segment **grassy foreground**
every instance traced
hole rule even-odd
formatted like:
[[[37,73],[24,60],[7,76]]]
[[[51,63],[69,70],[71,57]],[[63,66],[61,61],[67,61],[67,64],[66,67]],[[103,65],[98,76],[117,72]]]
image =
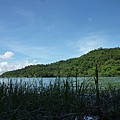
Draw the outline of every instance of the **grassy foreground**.
[[[17,83],[17,79],[14,85],[11,79],[8,83],[1,82],[3,83],[0,83],[0,119],[3,120],[74,120],[76,119],[74,118],[79,118],[75,120],[84,120],[83,117],[88,115],[97,116],[102,120],[116,120],[120,119],[120,89],[116,88],[109,84],[110,85],[104,88],[106,89],[96,88],[96,86],[92,83],[88,83],[84,82],[80,83],[77,79],[74,82],[68,79],[64,80],[56,79],[54,83],[49,82],[51,83],[47,86],[44,86],[43,81],[39,79],[39,85],[37,84],[28,83],[24,82]]]

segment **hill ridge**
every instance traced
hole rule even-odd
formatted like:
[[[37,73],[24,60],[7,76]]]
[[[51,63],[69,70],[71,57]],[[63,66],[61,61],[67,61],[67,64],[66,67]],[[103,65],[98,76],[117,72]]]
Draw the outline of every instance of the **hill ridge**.
[[[76,76],[76,72],[79,77],[88,76],[94,76],[95,72],[95,65],[96,63],[99,67],[98,68],[99,72],[99,76],[120,76],[120,48],[118,47],[114,48],[99,48],[91,51],[81,56],[76,58],[72,58],[65,60],[61,60],[57,62],[44,65],[45,64],[40,64],[27,66],[24,68],[17,70],[15,70],[3,73],[1,76],[2,77],[59,77],[57,76],[66,77],[72,77]]]

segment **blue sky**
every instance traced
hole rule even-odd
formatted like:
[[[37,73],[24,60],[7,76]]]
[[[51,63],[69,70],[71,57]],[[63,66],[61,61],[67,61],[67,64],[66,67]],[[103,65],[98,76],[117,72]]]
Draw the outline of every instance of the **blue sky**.
[[[71,58],[78,57],[90,51],[91,50],[96,49],[101,47],[105,48],[120,47],[120,0],[0,0],[0,74],[7,71],[24,67],[27,65],[40,64],[45,64],[55,62],[61,60],[65,60]]]

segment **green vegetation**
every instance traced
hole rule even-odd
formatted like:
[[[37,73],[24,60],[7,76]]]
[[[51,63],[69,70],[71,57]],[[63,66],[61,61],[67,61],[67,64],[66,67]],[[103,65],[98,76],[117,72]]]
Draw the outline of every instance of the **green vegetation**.
[[[60,77],[60,76],[64,77],[68,77],[72,76],[72,77],[76,76],[76,73],[78,77],[85,76],[94,76],[95,64],[97,64],[99,69],[99,76],[108,76],[106,77],[115,76],[120,76],[120,48],[109,48],[102,49],[104,48],[99,48],[99,49],[91,51],[88,53],[81,56],[81,57],[69,59],[67,60],[62,60],[58,62],[53,63],[44,65],[42,64],[28,66],[22,69],[11,71],[7,72],[2,74],[1,77]]]
[[[120,48],[115,48],[105,49],[99,48],[101,49],[94,50],[78,58],[75,58],[64,61],[60,61],[58,62],[45,65],[38,65],[28,66],[22,69],[13,71],[7,72],[1,75],[1,77],[57,77],[53,84],[50,80],[49,85],[45,86],[43,83],[43,81],[38,79],[37,82],[32,83],[32,81],[26,82],[22,82],[22,78],[19,84],[18,79],[14,79],[15,83],[12,79],[8,79],[8,82],[0,82],[0,119],[7,120],[35,120],[75,120],[76,117],[81,120],[82,120],[84,116],[93,115],[91,116],[96,116],[100,118],[100,120],[115,120],[120,119],[120,77],[116,79],[107,80],[106,78],[98,77],[98,72],[100,76],[120,76],[120,53]],[[97,76],[93,79],[92,77],[86,80],[86,79],[81,82],[78,78],[80,76],[93,76]],[[74,80],[69,79],[70,76],[75,76],[76,79]],[[66,80],[62,80],[61,77],[66,76]],[[39,80],[39,85],[38,83]]]
[[[101,120],[116,120],[120,118],[120,88],[116,88],[110,84],[104,88],[104,90],[99,87],[98,84],[98,80],[96,83],[93,78],[90,81],[94,82],[92,83],[85,81],[81,82],[83,83],[79,83],[79,80],[74,81],[67,79],[66,80],[56,79],[54,83],[50,82],[48,86],[44,86],[43,81],[39,79],[39,84],[35,84],[27,82],[22,83],[22,78],[20,83],[17,83],[17,78],[15,84],[12,79],[9,79],[9,82],[5,83],[6,82],[1,82],[0,85],[0,119],[3,120],[56,120],[73,120],[77,117],[81,120],[82,120],[85,115],[91,115],[100,117]],[[97,79],[97,75],[95,79],[96,81]],[[99,96],[98,94],[99,91]]]

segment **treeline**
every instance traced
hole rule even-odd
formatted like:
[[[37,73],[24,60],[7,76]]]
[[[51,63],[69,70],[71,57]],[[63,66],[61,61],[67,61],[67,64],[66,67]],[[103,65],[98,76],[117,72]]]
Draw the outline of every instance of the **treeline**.
[[[54,63],[43,65],[45,64],[41,64],[28,66],[22,69],[11,71],[7,72],[2,74],[1,77],[72,77],[76,76],[76,75],[80,77],[87,76],[94,76],[95,74],[95,64],[99,65],[98,66],[99,74],[99,76],[105,76],[109,77],[112,76],[120,76],[120,49],[119,47],[117,48],[101,48],[93,50],[88,53],[81,56],[81,57],[69,59],[67,60],[62,60]]]

